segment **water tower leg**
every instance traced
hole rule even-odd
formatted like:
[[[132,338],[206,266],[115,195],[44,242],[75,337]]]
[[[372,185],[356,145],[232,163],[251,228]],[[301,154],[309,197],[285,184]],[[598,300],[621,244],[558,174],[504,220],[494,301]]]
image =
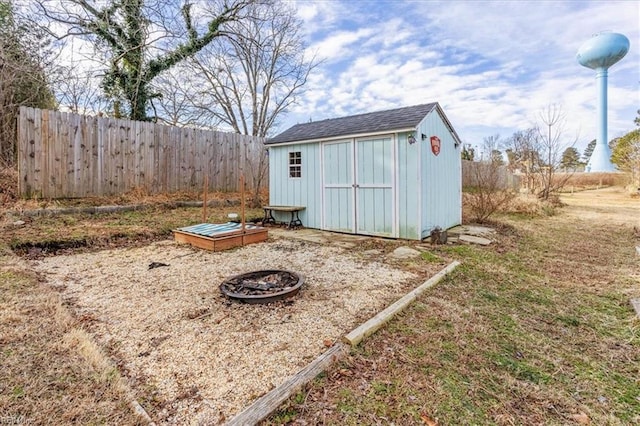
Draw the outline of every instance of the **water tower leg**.
[[[614,167],[610,160],[611,155],[607,140],[608,128],[607,118],[608,108],[607,90],[608,70],[605,68],[599,68],[596,72],[596,78],[598,94],[597,102],[598,130],[595,147],[589,162],[591,172],[611,172],[615,171]]]

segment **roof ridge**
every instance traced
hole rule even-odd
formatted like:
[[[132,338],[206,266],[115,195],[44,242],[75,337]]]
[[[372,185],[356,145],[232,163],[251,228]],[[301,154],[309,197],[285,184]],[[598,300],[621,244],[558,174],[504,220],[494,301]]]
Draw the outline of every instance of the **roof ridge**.
[[[398,111],[405,109],[411,109],[425,106],[429,106],[437,104],[437,102],[432,102],[430,103],[420,104],[389,109],[368,112],[336,117],[327,118],[320,120],[316,121],[312,121],[305,123],[298,123],[295,125],[302,124],[307,124],[317,122],[321,122],[330,120],[334,120],[346,118],[354,118],[369,115],[376,114],[393,112]]]
[[[326,138],[372,133],[395,131],[416,127],[425,116],[439,107],[438,101],[415,105],[332,118],[296,124],[274,137],[265,142],[270,144],[316,140]]]

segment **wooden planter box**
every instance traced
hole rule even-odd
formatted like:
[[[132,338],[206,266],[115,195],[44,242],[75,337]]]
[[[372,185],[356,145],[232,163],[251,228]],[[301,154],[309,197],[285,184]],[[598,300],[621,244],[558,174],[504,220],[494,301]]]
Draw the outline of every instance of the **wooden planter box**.
[[[173,231],[174,235],[174,240],[179,243],[188,243],[195,247],[213,251],[221,251],[236,247],[259,242],[266,241],[268,237],[268,232],[266,228],[253,225],[245,225],[244,231],[240,223],[229,222],[225,224],[209,224],[205,223],[177,229]]]

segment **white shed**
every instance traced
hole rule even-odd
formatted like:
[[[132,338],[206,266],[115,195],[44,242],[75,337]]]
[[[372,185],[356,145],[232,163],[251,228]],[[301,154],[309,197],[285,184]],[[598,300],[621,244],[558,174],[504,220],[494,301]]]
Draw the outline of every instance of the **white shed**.
[[[270,205],[304,207],[299,216],[304,227],[349,233],[417,240],[425,238],[435,228],[447,229],[461,223],[461,141],[438,103],[419,105],[295,125],[267,142],[269,153],[269,189]],[[289,213],[273,211],[277,220],[289,221]]]

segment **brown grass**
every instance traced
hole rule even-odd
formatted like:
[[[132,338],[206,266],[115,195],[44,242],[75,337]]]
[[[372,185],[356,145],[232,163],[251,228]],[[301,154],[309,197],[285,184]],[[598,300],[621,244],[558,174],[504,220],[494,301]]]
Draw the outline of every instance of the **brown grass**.
[[[12,167],[3,167],[0,162],[0,206],[9,205],[13,204],[18,198],[17,189],[18,174],[16,169]]]
[[[509,216],[528,218],[538,218],[555,215],[558,208],[562,207],[563,203],[557,195],[553,195],[547,200],[541,200],[534,195],[521,193],[517,195],[508,197],[492,214],[486,217],[484,221],[490,223],[495,223],[500,217]],[[475,208],[474,200],[465,193],[462,198],[463,204],[463,211],[462,220],[464,224],[474,223],[478,223],[478,215],[474,212]]]
[[[460,259],[464,266],[349,355],[345,362],[318,378],[315,384],[297,395],[266,423],[271,424],[467,424],[576,424],[587,421],[596,424],[620,425],[640,423],[640,323],[629,306],[628,297],[640,297],[640,278],[634,246],[639,244],[640,204],[622,191],[602,190],[564,195],[565,208],[555,208],[555,216],[542,214],[537,207],[522,206],[498,217],[496,242],[487,248],[451,244],[434,249],[439,257]],[[82,241],[95,247],[137,243],[168,236],[171,228],[200,222],[201,209],[162,209],[99,215],[73,215],[28,219],[24,226],[4,228],[0,241],[0,344],[3,362],[0,371],[0,420],[38,424],[136,424],[141,422],[128,405],[127,390],[118,372],[86,333],[82,319],[71,316],[55,291],[38,283],[38,277],[8,251],[8,245]],[[210,210],[212,221],[224,219],[231,208]]]
[[[0,420],[6,424],[144,424],[129,406],[125,388],[116,369],[111,366],[83,329],[81,324],[71,316],[55,291],[38,283],[37,277],[12,267],[0,267],[0,300],[4,308],[0,311],[0,341],[2,349],[2,367],[0,371]],[[4,256],[1,260],[6,264],[12,261]]]
[[[149,206],[148,209],[106,214],[70,214],[30,218],[21,217],[26,223],[21,226],[14,226],[10,220],[5,226],[4,232],[0,232],[0,245],[5,244],[20,255],[35,258],[40,256],[125,246],[139,246],[170,237],[172,229],[202,223],[202,208],[172,208],[164,206]],[[207,221],[211,223],[227,223],[229,213],[239,213],[239,205],[208,209]],[[262,209],[246,209],[246,218],[256,220],[263,217]]]
[[[0,207],[0,213],[8,211],[16,211],[21,212],[27,210],[50,209],[74,207],[83,207],[125,205],[158,206],[163,204],[170,205],[178,201],[202,201],[203,197],[202,193],[185,191],[172,193],[154,194],[149,192],[142,188],[136,188],[128,192],[120,195],[71,199],[40,199],[36,198],[22,199],[15,197],[11,197],[4,205]],[[240,203],[240,194],[233,192],[209,192],[207,198],[209,202],[216,200],[228,204],[232,204],[236,205]],[[262,195],[263,200],[269,198]],[[246,194],[248,204],[249,195]]]
[[[18,174],[15,167],[4,167],[0,166],[0,214],[10,211],[20,211],[36,209],[75,207],[85,207],[111,205],[128,205],[132,204],[143,205],[153,205],[168,204],[178,201],[203,201],[203,191],[181,191],[170,193],[152,193],[141,187],[134,188],[123,194],[108,196],[78,198],[56,199],[39,198],[35,197],[25,199],[20,197],[18,191]],[[228,204],[240,204],[240,192],[209,191],[207,195],[209,201],[215,200],[224,202]],[[268,198],[268,192],[266,188],[259,191],[260,198],[264,203]],[[248,206],[253,195],[251,190],[247,190],[245,195]]]
[[[577,172],[575,173],[556,173],[554,177],[554,181],[559,181],[567,179],[563,189],[564,192],[578,191],[582,190],[597,189],[605,187],[618,186],[624,185],[626,182],[626,178],[624,174],[620,173],[587,173]]]
[[[35,424],[140,424],[147,423],[130,408],[130,393],[118,370],[103,353],[83,327],[83,318],[72,317],[56,291],[39,283],[38,277],[28,272],[28,266],[14,256],[10,247],[30,258],[63,252],[92,250],[119,245],[127,246],[143,244],[170,236],[171,229],[201,222],[202,208],[174,208],[150,205],[148,209],[114,214],[78,214],[47,217],[15,217],[7,219],[0,235],[0,345],[2,352],[2,367],[0,371],[0,422]],[[239,206],[233,206],[209,210],[208,220],[215,222],[227,221],[227,213],[239,211]],[[128,200],[151,203],[169,198],[146,198],[144,192],[128,195]],[[247,209],[247,217],[260,216],[262,211]],[[12,221],[19,218],[27,222],[21,226],[12,226]],[[84,200],[80,205],[90,205],[94,200]]]
[[[443,246],[438,249],[464,262],[458,270],[375,335],[353,350],[345,362],[323,375],[274,414],[265,424],[388,424],[419,425],[430,424],[567,425],[574,424],[623,425],[640,423],[640,323],[629,303],[629,297],[640,295],[640,278],[634,245],[640,245],[640,235],[633,227],[640,229],[640,204],[622,191],[573,194],[570,204],[551,217],[500,216],[497,241],[487,248],[467,246]]]

